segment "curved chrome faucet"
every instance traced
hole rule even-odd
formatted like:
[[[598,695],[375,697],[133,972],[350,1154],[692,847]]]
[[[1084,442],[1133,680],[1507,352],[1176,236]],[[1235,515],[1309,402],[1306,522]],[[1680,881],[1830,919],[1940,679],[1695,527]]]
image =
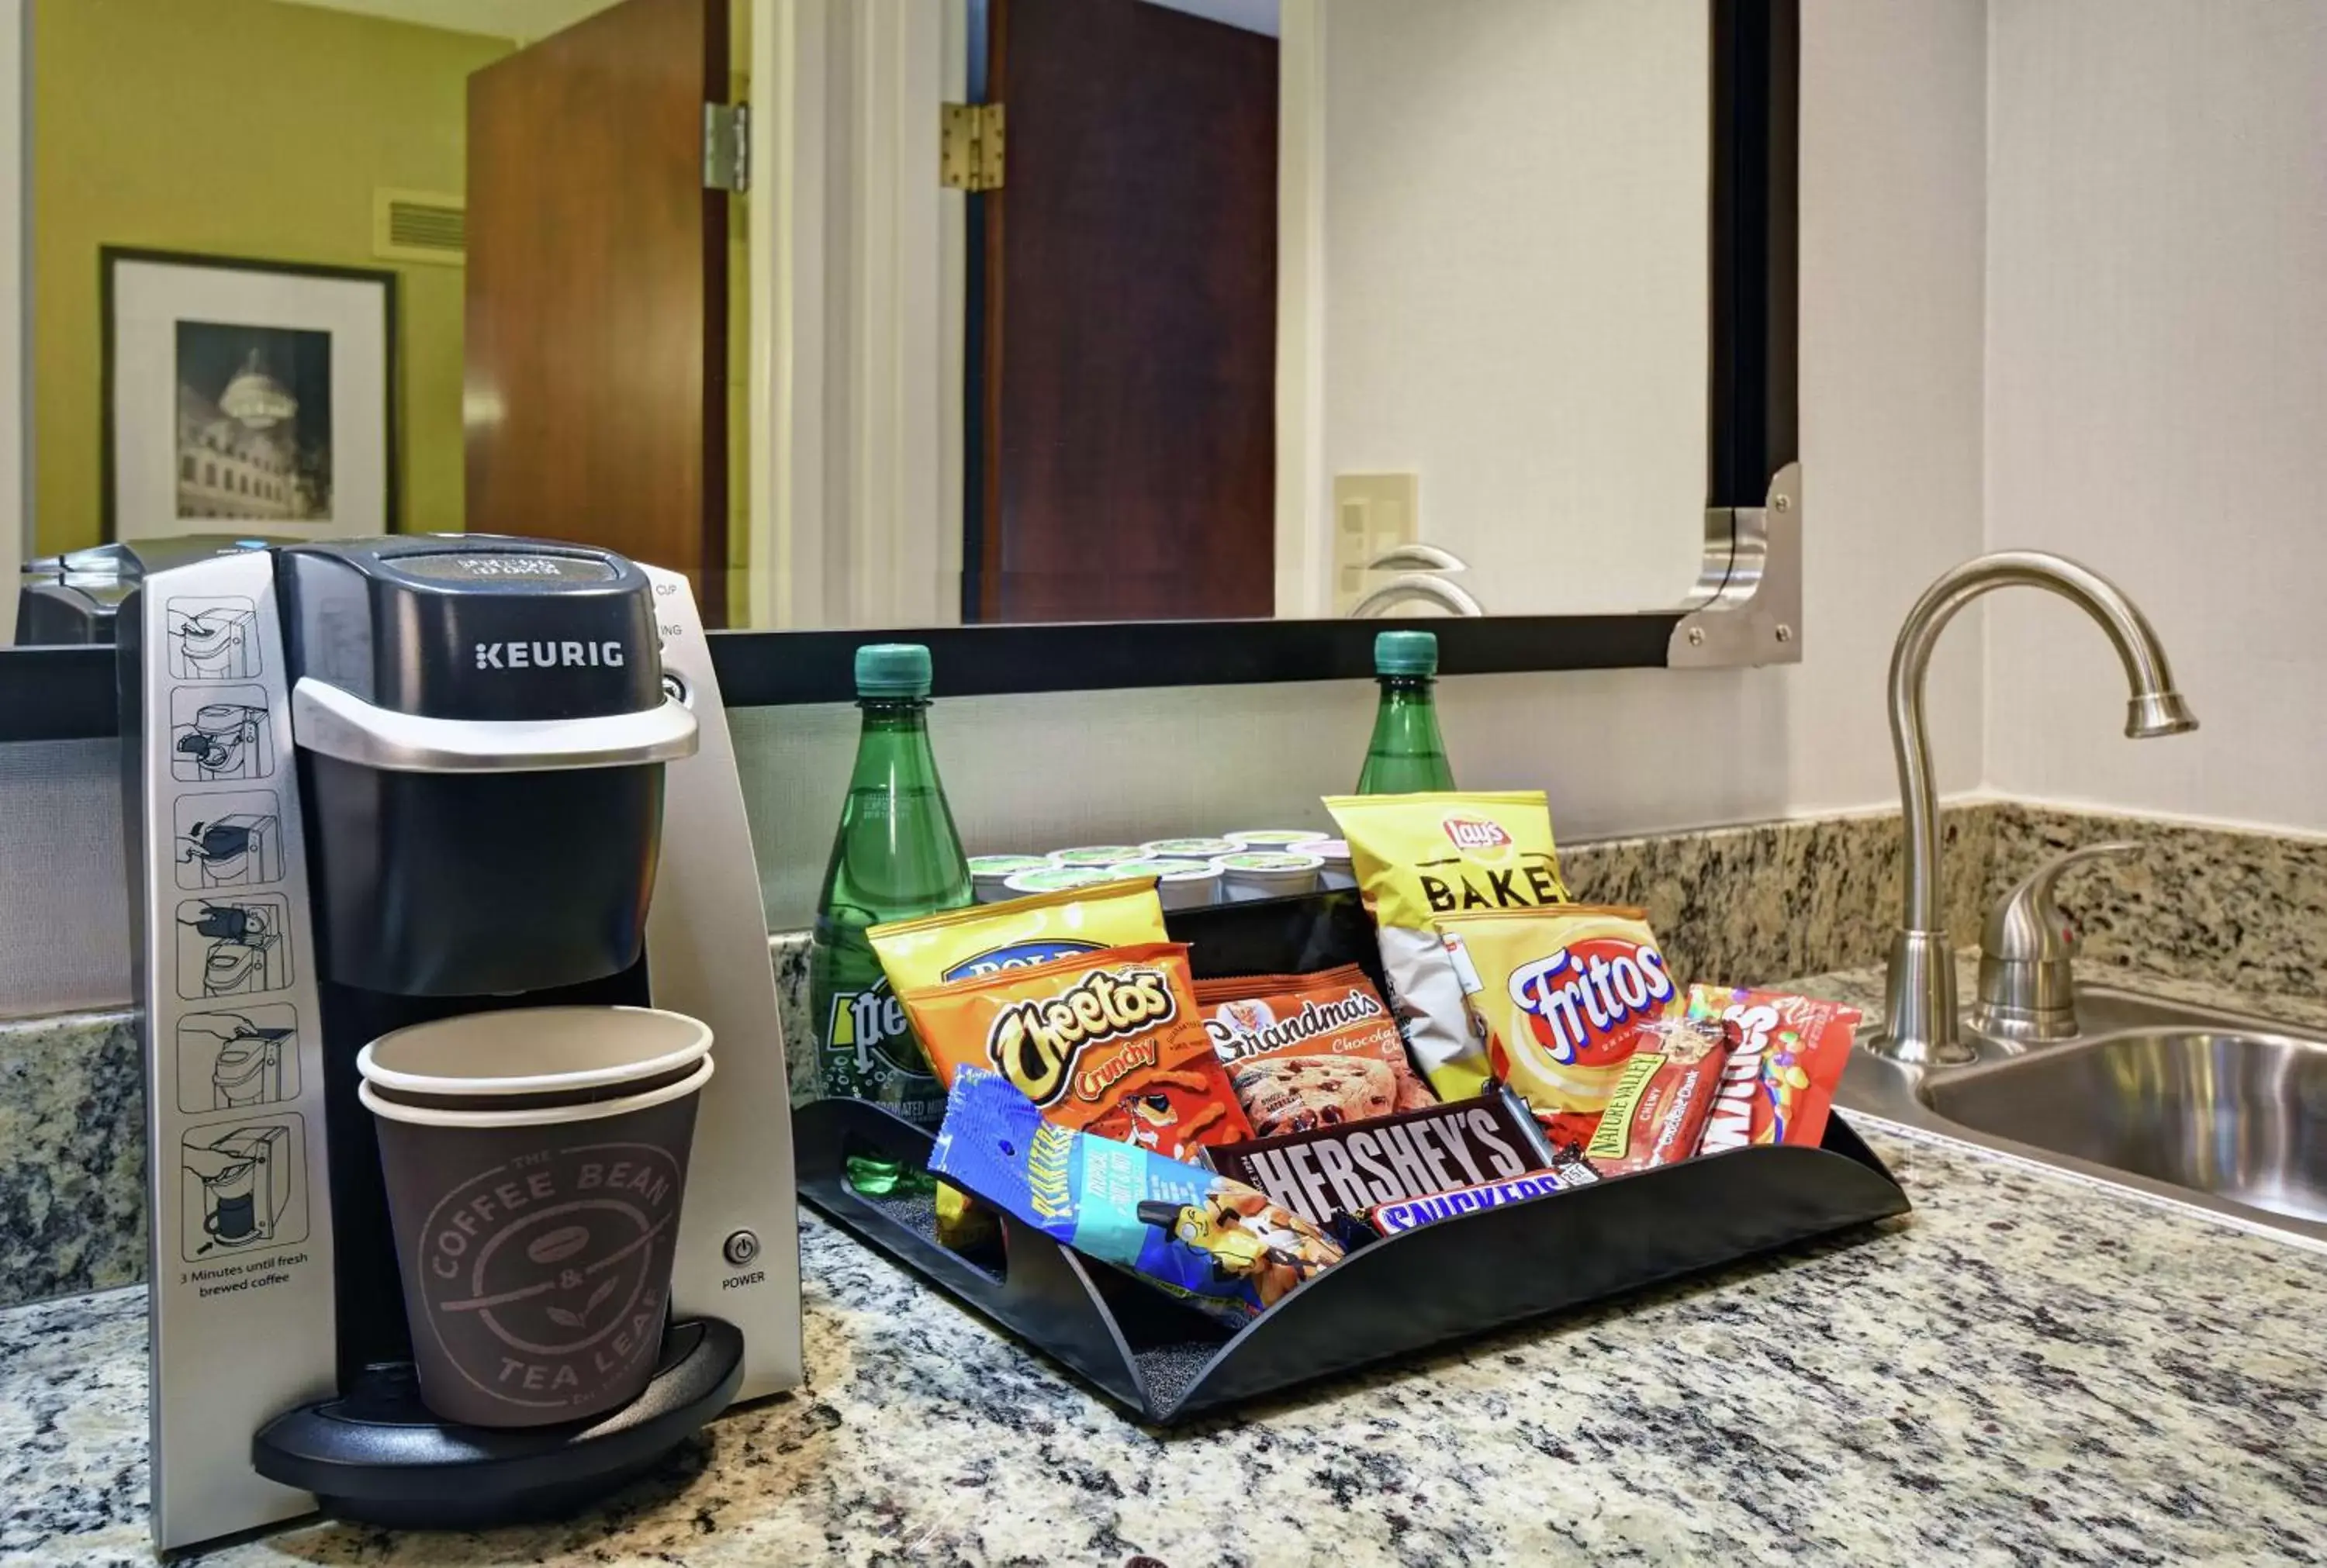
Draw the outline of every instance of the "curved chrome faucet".
[[[2131,688],[2126,734],[2139,740],[2194,730],[2198,722],[2176,689],[2166,656],[2143,613],[2108,580],[2071,560],[2044,553],[2006,550],[1975,558],[1940,575],[1911,610],[1898,636],[1889,674],[1889,714],[1902,801],[1906,849],[1902,927],[1894,935],[1886,985],[1886,1031],[1869,1049],[1911,1064],[1961,1062],[1974,1055],[1958,1039],[1953,950],[1940,910],[1939,847],[1936,803],[1924,715],[1926,672],[1935,641],[1958,611],[1991,590],[2009,586],[2040,587],[2075,602],[2098,622],[2119,655]]]
[[[1411,572],[1398,574],[1359,601],[1349,612],[1351,619],[1386,616],[1395,605],[1416,599],[1434,601],[1457,616],[1478,617],[1485,613],[1480,602],[1464,589],[1440,576],[1425,573]]]

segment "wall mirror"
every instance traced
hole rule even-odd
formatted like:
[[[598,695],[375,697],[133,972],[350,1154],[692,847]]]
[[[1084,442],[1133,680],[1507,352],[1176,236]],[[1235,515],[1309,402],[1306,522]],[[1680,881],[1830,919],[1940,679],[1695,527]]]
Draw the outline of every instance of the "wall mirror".
[[[1793,458],[1795,0],[28,0],[26,183],[33,563],[100,605],[123,547],[160,561],[184,537],[490,530],[583,539],[690,573],[711,622],[735,630],[720,658],[740,702],[838,696],[847,650],[869,630],[927,631],[956,691],[1357,674],[1374,616],[1443,620],[1449,670],[1786,660],[1799,652],[1786,605],[1687,625],[1778,575],[1789,548],[1763,503]],[[0,707],[98,699],[98,664],[0,662]],[[85,640],[71,617],[24,616],[19,643]]]

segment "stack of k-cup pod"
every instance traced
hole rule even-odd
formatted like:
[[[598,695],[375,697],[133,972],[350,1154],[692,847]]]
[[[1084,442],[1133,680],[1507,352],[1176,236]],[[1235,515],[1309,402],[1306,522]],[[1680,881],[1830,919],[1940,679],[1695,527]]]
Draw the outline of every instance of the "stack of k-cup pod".
[[[1213,863],[1222,872],[1225,898],[1230,902],[1307,894],[1317,890],[1323,861],[1295,847],[1319,836],[1313,830],[1253,829],[1231,831],[1224,836],[1236,846],[1232,852],[1216,856]]]
[[[359,1052],[359,1098],[374,1115],[422,1401],[439,1418],[481,1427],[528,1427],[584,1420],[625,1405],[646,1387],[659,1358],[698,1099],[713,1073],[710,1028],[680,1013],[634,1007],[541,1007],[473,1013],[392,1031]]]

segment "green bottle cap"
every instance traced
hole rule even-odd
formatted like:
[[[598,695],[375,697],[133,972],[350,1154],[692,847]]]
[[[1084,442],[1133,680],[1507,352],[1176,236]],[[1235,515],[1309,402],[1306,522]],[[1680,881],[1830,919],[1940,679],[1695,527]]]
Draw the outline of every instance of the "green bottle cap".
[[[1433,632],[1413,630],[1390,630],[1378,633],[1375,645],[1375,662],[1378,677],[1432,677],[1436,673],[1438,662],[1437,639]]]
[[[859,698],[918,698],[929,696],[931,686],[931,661],[928,648],[915,644],[877,644],[860,646],[855,656],[855,682]]]

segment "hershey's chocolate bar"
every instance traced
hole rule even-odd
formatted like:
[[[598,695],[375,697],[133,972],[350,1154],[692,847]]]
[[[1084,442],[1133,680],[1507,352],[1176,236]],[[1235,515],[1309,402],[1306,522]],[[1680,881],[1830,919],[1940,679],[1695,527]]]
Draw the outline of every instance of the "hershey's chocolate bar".
[[[1466,1100],[1267,1138],[1211,1145],[1203,1151],[1214,1169],[1257,1189],[1293,1211],[1322,1226],[1338,1212],[1359,1216],[1384,1204],[1524,1175],[1549,1165],[1531,1117],[1514,1108],[1505,1091]]]

